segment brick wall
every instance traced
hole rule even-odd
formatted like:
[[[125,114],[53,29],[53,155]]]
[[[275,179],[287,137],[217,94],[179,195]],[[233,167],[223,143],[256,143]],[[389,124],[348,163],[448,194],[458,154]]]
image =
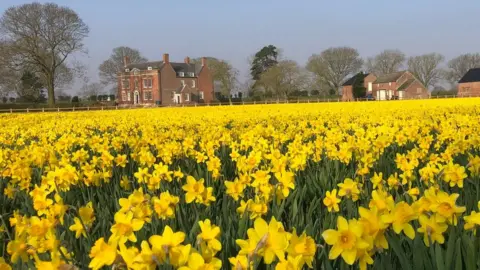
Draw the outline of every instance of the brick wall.
[[[458,93],[456,93],[460,96],[480,96],[480,82],[471,82],[467,83],[462,83],[458,84]]]

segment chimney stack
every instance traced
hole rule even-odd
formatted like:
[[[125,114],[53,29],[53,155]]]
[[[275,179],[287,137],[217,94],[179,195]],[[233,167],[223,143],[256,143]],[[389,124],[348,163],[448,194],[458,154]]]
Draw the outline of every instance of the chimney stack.
[[[202,57],[201,60],[201,62],[202,66],[206,66],[207,64],[207,58],[206,57]]]
[[[129,57],[128,56],[124,56],[124,60],[123,58],[124,62],[124,67],[126,67],[130,64],[129,59]]]
[[[163,54],[163,62],[166,63],[164,64],[169,63],[169,54]]]
[[[184,61],[186,64],[190,64],[190,59],[187,55],[187,57],[185,57]]]

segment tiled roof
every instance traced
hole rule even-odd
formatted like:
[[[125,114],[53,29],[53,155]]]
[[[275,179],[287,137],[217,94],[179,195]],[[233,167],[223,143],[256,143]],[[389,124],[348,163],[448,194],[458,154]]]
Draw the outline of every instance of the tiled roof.
[[[398,71],[400,72],[396,72],[387,74],[379,75],[374,83],[381,83],[394,82],[402,76],[406,71]]]
[[[370,74],[368,73],[365,74],[361,72],[353,76],[345,82],[342,86],[347,86],[354,85],[357,79],[361,79],[364,78]],[[362,76],[364,77],[361,77]]]
[[[202,68],[201,64],[192,64],[194,63],[189,64],[176,62],[170,62],[170,63],[177,74],[180,72],[184,72],[184,77],[191,77],[189,73],[193,73],[195,77],[196,76],[198,75]],[[127,68],[131,70],[133,69],[146,70],[150,67],[153,69],[160,69],[164,66],[164,62],[162,61],[155,61],[153,62],[148,62],[135,64],[131,64],[127,65]]]
[[[408,80],[400,86],[397,90],[400,91],[405,89],[417,79],[414,78],[412,78]]]
[[[460,80],[459,83],[477,82],[479,82],[480,80],[480,68],[472,68],[474,69],[470,69]]]
[[[147,62],[143,63],[131,64],[127,65],[128,70],[129,69],[133,69],[136,68],[140,70],[147,70],[148,67],[152,67],[154,69],[160,69],[163,67],[164,63],[163,61],[156,61],[152,62]]]

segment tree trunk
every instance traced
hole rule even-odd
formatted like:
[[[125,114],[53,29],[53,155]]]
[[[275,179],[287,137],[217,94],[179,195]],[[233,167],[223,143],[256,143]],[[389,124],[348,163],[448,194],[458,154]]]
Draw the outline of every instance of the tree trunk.
[[[47,84],[48,100],[48,104],[50,107],[54,107],[55,103],[54,88],[54,76],[49,76],[48,79]]]

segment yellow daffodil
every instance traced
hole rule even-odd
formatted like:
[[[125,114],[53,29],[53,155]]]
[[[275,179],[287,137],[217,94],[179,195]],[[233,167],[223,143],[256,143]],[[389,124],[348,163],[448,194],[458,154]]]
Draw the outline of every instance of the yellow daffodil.
[[[329,253],[329,259],[335,259],[341,255],[344,260],[347,264],[352,265],[355,261],[357,257],[357,249],[364,249],[368,247],[368,243],[362,238],[363,231],[363,227],[360,223],[355,220],[348,221],[340,215],[337,219],[337,230],[329,229],[323,232],[322,235],[328,245],[333,245]]]

